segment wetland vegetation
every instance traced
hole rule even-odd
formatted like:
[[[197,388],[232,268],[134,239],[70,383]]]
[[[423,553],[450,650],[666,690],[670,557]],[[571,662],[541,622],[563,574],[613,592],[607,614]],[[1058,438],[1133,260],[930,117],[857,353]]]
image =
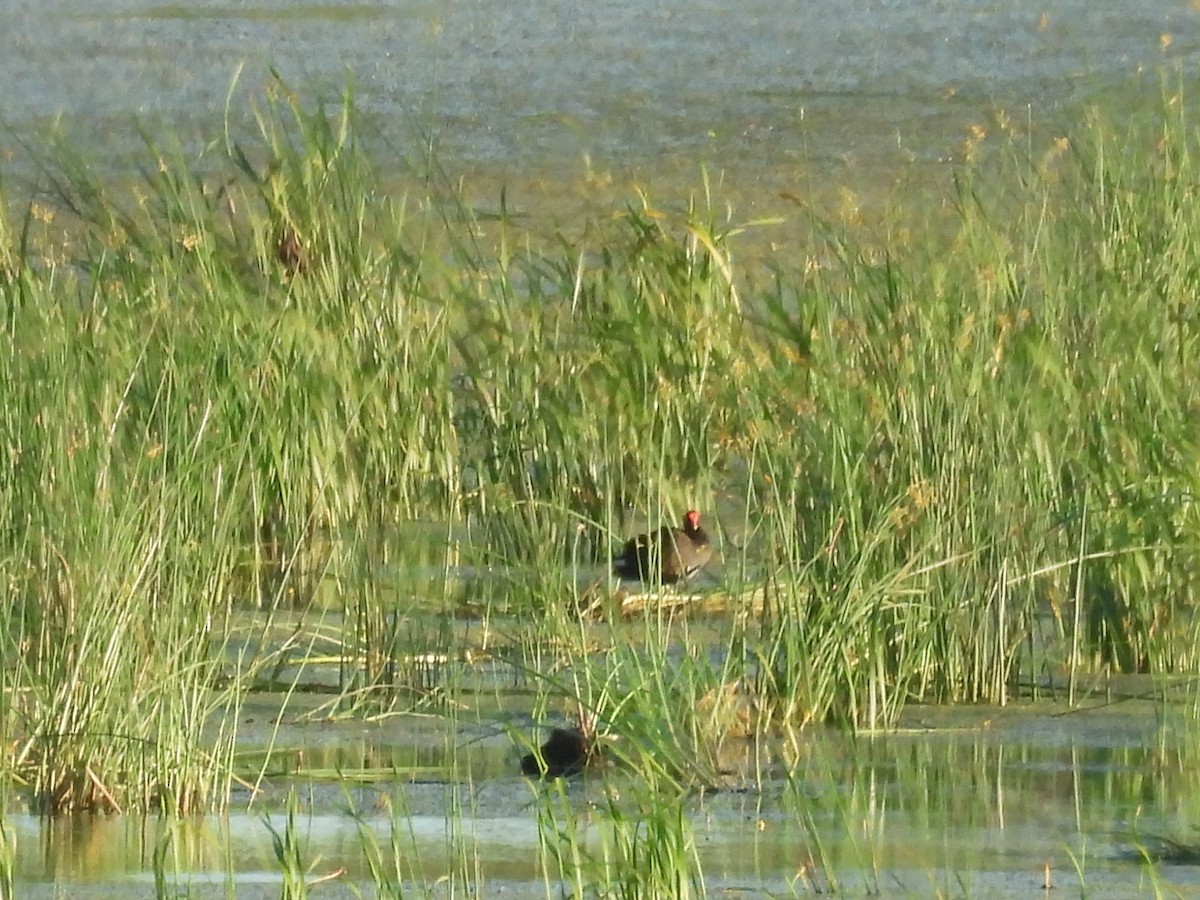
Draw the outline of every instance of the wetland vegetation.
[[[419,188],[394,189],[365,148],[353,107],[310,104],[277,85],[258,111],[259,132],[222,134],[196,154],[149,134],[137,179],[101,175],[63,139],[34,148],[35,191],[0,220],[0,555],[4,804],[48,816],[122,812],[175,822],[256,801],[279,771],[276,737],[298,708],[312,721],[433,716],[450,761],[461,723],[484,705],[512,748],[511,773],[542,738],[527,726],[585,720],[625,791],[593,799],[587,828],[563,784],[545,784],[534,806],[547,894],[691,897],[707,889],[687,803],[703,792],[753,793],[768,767],[797,800],[786,807],[811,856],[779,891],[834,891],[839,867],[820,853],[828,818],[805,802],[804,730],[831,727],[849,736],[890,730],[915,705],[1049,703],[1074,707],[1128,676],[1158,709],[1193,714],[1200,620],[1195,617],[1200,219],[1197,131],[1184,96],[1168,94],[1150,124],[1114,131],[1100,114],[1044,144],[1002,117],[970,137],[948,206],[900,209],[885,221],[828,220],[797,205],[808,243],[772,252],[772,221],[741,222],[701,171],[690,202],[661,204],[649,190],[556,234],[509,214],[504,196],[489,214],[467,205],[426,158]],[[700,508],[720,557],[687,589],[635,604],[613,592],[606,563],[628,536]],[[367,881],[388,897],[436,890],[404,852],[405,814],[395,807],[390,839],[362,828]],[[285,897],[309,891],[292,793],[272,831]],[[243,746],[247,703],[277,697],[264,749]],[[452,886],[480,877],[468,841],[446,838]],[[14,844],[0,830],[0,893],[11,896]],[[854,864],[867,891],[879,890],[869,847]],[[164,872],[177,826],[163,827],[153,859]],[[469,797],[446,811],[469,830]]]

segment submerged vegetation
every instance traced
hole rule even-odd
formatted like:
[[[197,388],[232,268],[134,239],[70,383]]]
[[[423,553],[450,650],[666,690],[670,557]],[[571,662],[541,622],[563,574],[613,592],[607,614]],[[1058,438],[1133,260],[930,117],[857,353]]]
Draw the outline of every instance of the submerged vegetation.
[[[1195,129],[1174,97],[1155,130],[1114,137],[1097,121],[1039,153],[1023,153],[958,175],[953,221],[908,222],[884,239],[812,220],[810,247],[743,270],[736,250],[773,226],[721,218],[709,183],[689,206],[665,210],[647,196],[568,235],[539,235],[506,216],[477,216],[431,173],[424,197],[389,192],[362,146],[352,106],[310,109],[281,90],[264,104],[255,136],[229,133],[191,157],[146,135],[147,165],[136,181],[104,179],[59,142],[38,151],[35,196],[0,222],[0,508],[1,775],[47,813],[95,809],[187,812],[222,809],[237,778],[237,713],[247,691],[266,685],[296,688],[320,657],[334,659],[339,714],[443,705],[455,686],[428,675],[477,658],[507,661],[538,691],[537,706],[579,704],[611,755],[671,799],[610,811],[611,856],[580,870],[554,799],[544,805],[556,879],[607,879],[616,895],[702,893],[699,865],[677,798],[681,789],[722,784],[721,746],[733,738],[833,722],[852,731],[892,726],[906,703],[992,702],[1050,694],[1074,700],[1082,675],[1196,671],[1200,641],[1191,607],[1197,567],[1200,200]],[[704,510],[723,560],[710,575],[723,647],[701,646],[664,606],[649,603],[632,638],[617,640],[587,593],[640,514],[673,523],[690,506]],[[458,609],[486,621],[503,616],[508,644],[481,646],[453,626]],[[290,822],[279,850],[304,892]],[[643,857],[645,831],[672,837],[654,845],[670,858]],[[436,575],[414,584],[394,573],[433,565]]]

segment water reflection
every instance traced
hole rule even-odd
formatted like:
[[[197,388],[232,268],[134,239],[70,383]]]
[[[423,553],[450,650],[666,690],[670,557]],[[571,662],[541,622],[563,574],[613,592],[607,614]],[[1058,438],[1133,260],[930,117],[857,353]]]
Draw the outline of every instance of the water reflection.
[[[1008,716],[1001,726],[857,739],[813,729],[772,755],[756,788],[689,797],[682,802],[709,888],[739,885],[751,891],[789,889],[795,879],[830,879],[871,890],[876,876],[921,896],[929,881],[959,873],[994,892],[1029,890],[1048,864],[1062,887],[1074,876],[1071,855],[1086,851],[1086,883],[1093,888],[1134,887],[1143,873],[1127,856],[1141,833],[1193,838],[1200,794],[1200,745],[1158,726],[1151,713],[1141,712],[1112,727],[1077,716],[1078,733],[1050,715]],[[459,747],[369,747],[360,742],[307,748],[305,769],[271,779],[250,812],[175,822],[117,817],[76,817],[49,822],[20,814],[7,818],[17,837],[17,878],[24,883],[110,884],[124,879],[153,877],[155,853],[174,880],[259,882],[277,872],[270,829],[282,830],[287,789],[297,790],[299,836],[305,859],[320,861],[316,874],[344,869],[343,882],[370,880],[365,845],[406,847],[404,878],[414,885],[470,870],[505,883],[520,896],[544,896],[540,820],[551,843],[565,834],[599,855],[620,820],[637,821],[650,804],[675,802],[666,797],[647,797],[629,772],[561,785],[532,783],[516,774],[516,753],[503,734]],[[1195,873],[1171,870],[1172,883],[1194,883]],[[349,780],[312,778],[341,770]],[[1099,732],[1107,737],[1096,743],[1083,739]]]

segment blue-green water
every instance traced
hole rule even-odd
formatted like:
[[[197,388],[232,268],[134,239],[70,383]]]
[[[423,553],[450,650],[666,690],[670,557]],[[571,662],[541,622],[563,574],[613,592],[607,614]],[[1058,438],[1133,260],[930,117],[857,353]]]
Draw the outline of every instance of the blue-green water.
[[[245,66],[230,108],[238,118],[260,94],[268,65],[292,84],[333,96],[346,85],[404,153],[431,138],[442,163],[457,172],[483,171],[515,183],[581,177],[590,170],[606,177],[693,178],[701,162],[735,180],[751,195],[755,187],[800,189],[827,181],[893,180],[914,164],[936,167],[954,159],[970,127],[994,128],[998,111],[1018,125],[1041,122],[1053,131],[1065,111],[1136,81],[1156,93],[1161,70],[1193,72],[1200,57],[1200,14],[1188,0],[1014,2],[1010,0],[901,0],[716,3],[709,0],[604,0],[513,4],[504,0],[337,2],[215,0],[201,4],[124,0],[58,0],[50,5],[18,0],[4,5],[0,60],[0,118],[21,133],[59,117],[100,149],[119,154],[137,144],[134,117],[180,132],[217,137],[234,73]]]

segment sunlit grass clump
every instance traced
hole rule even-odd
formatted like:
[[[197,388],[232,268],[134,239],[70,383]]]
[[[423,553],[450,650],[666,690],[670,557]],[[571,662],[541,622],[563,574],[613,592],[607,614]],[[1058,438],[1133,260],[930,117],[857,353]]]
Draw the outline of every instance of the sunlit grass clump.
[[[232,640],[237,615],[332,609],[342,615],[340,682],[350,708],[390,708],[413,699],[395,669],[406,654],[404,616],[413,606],[452,610],[451,565],[494,574],[474,586],[489,612],[512,614],[528,669],[561,666],[606,729],[640,742],[623,758],[659,766],[670,783],[720,780],[719,747],[729,727],[718,698],[738,694],[737,726],[753,733],[820,722],[884,728],[908,702],[993,701],[1074,686],[1079,671],[1173,672],[1195,667],[1196,443],[1198,206],[1194,135],[1182,117],[1118,141],[1093,124],[1031,161],[1014,152],[997,170],[959,174],[956,219],[894,248],[811,221],[812,245],[778,254],[767,271],[739,268],[737,246],[770,228],[722,219],[710,184],[688,205],[664,209],[646,195],[568,237],[477,218],[433,173],[423,195],[390,193],[361,145],[352,105],[312,108],[279,89],[260,110],[258,134],[223,134],[196,156],[149,137],[138,178],[101,178],[60,141],[39,152],[35,198],[0,224],[0,559],[5,775],[27,784],[43,809],[212,808],[228,795],[236,706],[272,653],[269,640]],[[632,511],[672,520],[694,505],[727,536],[718,573],[728,625],[711,656],[649,609],[645,642],[595,657],[578,623],[580,571],[603,568]],[[443,523],[445,587],[436,597],[410,597],[382,576],[408,559],[395,536],[409,522]],[[422,633],[455,659],[453,629]]]

